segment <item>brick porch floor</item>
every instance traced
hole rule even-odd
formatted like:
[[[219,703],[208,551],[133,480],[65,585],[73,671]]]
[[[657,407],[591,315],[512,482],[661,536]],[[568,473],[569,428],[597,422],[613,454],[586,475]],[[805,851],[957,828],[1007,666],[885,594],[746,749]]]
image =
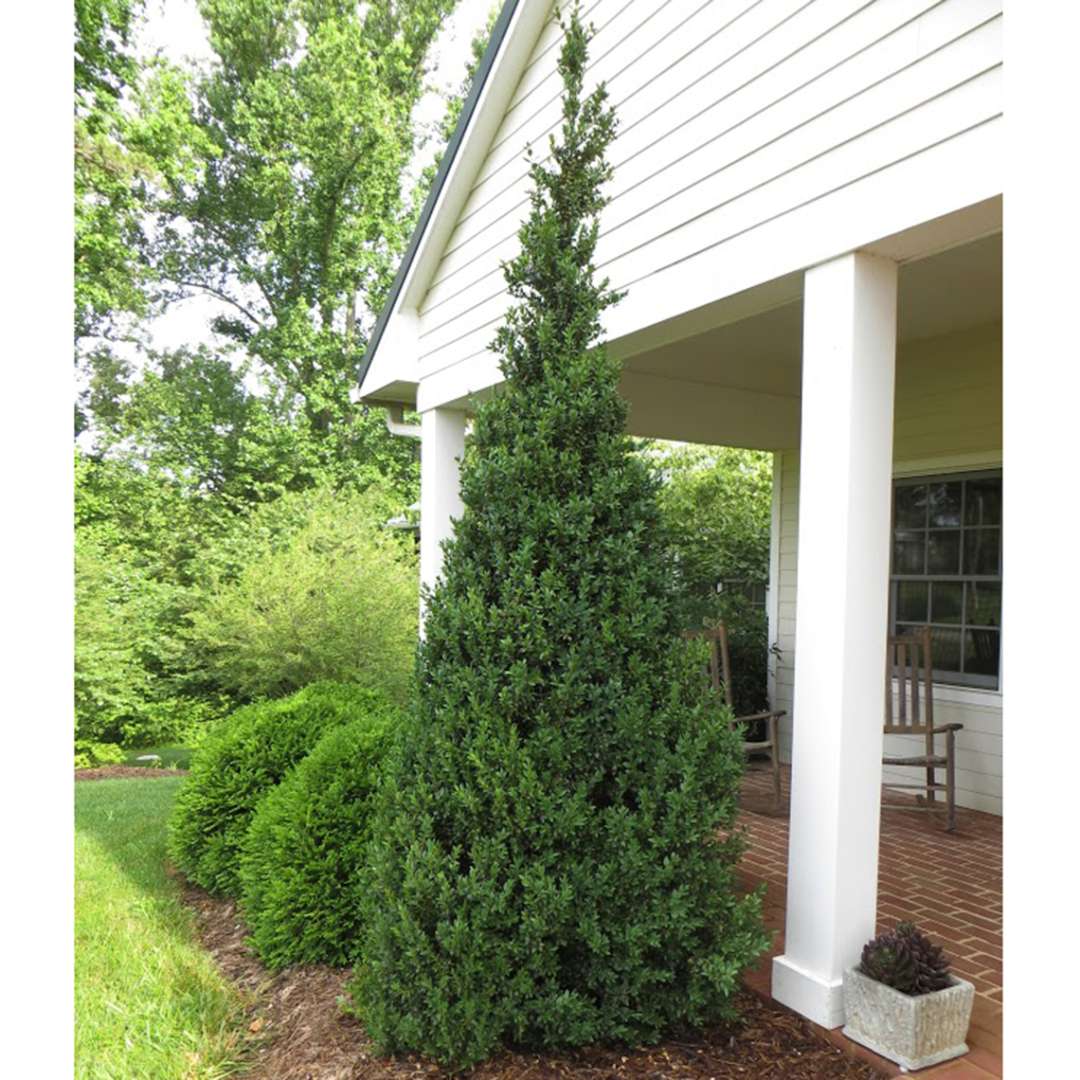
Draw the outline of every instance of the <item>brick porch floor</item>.
[[[888,809],[890,796],[883,811],[879,863],[878,933],[891,928],[901,919],[912,919],[946,950],[956,973],[976,985],[976,1000],[968,1042],[972,1052],[958,1061],[919,1072],[919,1076],[944,1080],[972,1080],[1001,1076],[1001,1037],[1003,998],[1002,957],[1002,818],[960,808],[957,831],[949,835],[942,830],[939,815]],[[765,922],[776,934],[772,952],[746,979],[756,989],[768,993],[771,982],[771,957],[782,952],[786,888],[789,775],[784,773],[785,804],[779,813],[773,810],[769,772],[752,764],[744,778],[741,817],[749,842],[740,867],[744,885],[766,884]],[[895,1066],[860,1048],[855,1052],[894,1075],[899,1071]],[[836,1030],[829,1038],[853,1048]]]

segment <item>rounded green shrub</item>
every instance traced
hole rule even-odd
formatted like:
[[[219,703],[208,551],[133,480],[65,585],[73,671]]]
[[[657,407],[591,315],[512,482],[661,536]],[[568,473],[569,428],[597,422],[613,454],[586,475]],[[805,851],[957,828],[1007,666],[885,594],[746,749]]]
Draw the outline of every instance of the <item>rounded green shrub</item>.
[[[276,968],[291,964],[322,963],[345,966],[356,960],[361,928],[362,877],[371,829],[370,818],[381,764],[400,716],[393,708],[375,706],[343,727],[329,731],[312,751],[259,804],[244,841],[240,863],[241,905],[255,949],[267,967]]]
[[[219,723],[195,753],[189,775],[178,793],[169,828],[169,854],[189,879],[216,894],[239,895],[239,852],[259,800],[308,754],[326,732],[381,707],[383,699],[376,693],[351,684],[316,683],[286,698],[244,706]]]

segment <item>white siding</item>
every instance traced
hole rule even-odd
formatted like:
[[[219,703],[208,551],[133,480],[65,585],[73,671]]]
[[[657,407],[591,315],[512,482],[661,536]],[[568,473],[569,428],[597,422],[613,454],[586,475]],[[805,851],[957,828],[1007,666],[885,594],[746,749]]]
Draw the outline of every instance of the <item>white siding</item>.
[[[657,274],[705,255],[723,259],[723,247],[826,197],[860,199],[859,182],[959,143],[1000,115],[1000,0],[733,0],[724,4],[697,0],[597,0],[586,9],[598,32],[592,45],[590,77],[606,80],[621,126],[610,156],[616,169],[597,254],[599,269],[631,294],[618,311],[646,311]],[[506,303],[500,264],[516,252],[516,230],[527,209],[526,145],[543,158],[559,117],[559,82],[554,67],[561,33],[551,24],[543,31],[420,306],[420,374],[424,378],[484,355]],[[767,248],[776,251],[776,275],[787,270],[773,230]]]
[[[895,467],[897,474],[952,471],[1001,463],[1001,328],[999,324],[903,345],[898,352],[895,415]],[[958,735],[957,787],[959,805],[1000,814],[1002,810],[1002,713],[1000,693],[941,686],[935,696],[935,718],[938,723],[961,722],[965,727]],[[777,643],[782,653],[774,668],[776,707],[789,711],[781,726],[782,758],[790,761],[794,675],[798,521],[799,464],[797,451],[785,451],[781,457],[779,501]],[[885,741],[888,755],[921,753],[919,739],[891,737]],[[886,770],[886,776],[905,783],[916,779],[912,770]]]

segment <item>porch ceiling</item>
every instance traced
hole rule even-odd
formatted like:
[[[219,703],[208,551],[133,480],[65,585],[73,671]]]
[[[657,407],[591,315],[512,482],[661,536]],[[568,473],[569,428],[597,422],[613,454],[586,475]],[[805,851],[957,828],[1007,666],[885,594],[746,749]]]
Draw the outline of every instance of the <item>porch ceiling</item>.
[[[761,310],[720,325],[623,356],[622,392],[630,407],[628,429],[635,435],[772,450],[798,446],[801,404],[802,304],[800,277],[793,276],[769,285]],[[1001,322],[1002,313],[1002,235],[996,233],[900,266],[898,289],[898,376],[914,358],[905,356],[904,344]],[[754,311],[754,298],[746,295],[744,310]]]
[[[800,393],[802,328],[802,303],[800,297],[790,303],[627,358],[625,370],[663,378],[735,388],[762,394],[799,397]],[[1002,237],[999,233],[902,266],[899,273],[898,334],[900,343],[941,335],[1002,319]]]

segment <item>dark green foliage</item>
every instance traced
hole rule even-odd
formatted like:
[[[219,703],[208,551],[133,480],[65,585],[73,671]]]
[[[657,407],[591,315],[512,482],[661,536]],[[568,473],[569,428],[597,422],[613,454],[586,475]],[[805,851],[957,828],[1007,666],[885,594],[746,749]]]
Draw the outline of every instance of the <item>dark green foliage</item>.
[[[552,1048],[601,1040],[657,1040],[665,1030],[727,1017],[740,971],[766,947],[757,895],[740,896],[733,871],[743,842],[733,830],[742,756],[726,712],[703,687],[700,652],[681,640],[654,476],[624,433],[625,406],[617,394],[618,367],[598,344],[601,312],[618,298],[595,280],[592,262],[614,122],[603,88],[582,99],[587,40],[575,11],[559,63],[565,84],[564,121],[551,168],[533,164],[532,214],[520,231],[523,253],[506,268],[509,291],[518,302],[497,337],[507,384],[479,411],[462,470],[463,511],[433,595],[419,660],[420,704],[389,770],[374,832],[365,953],[352,987],[357,1010],[382,1050],[420,1050],[456,1067],[476,1062],[506,1043]]]
[[[863,947],[860,968],[862,973],[875,980],[910,995],[920,995],[947,988],[952,984],[948,959],[941,947],[934,944],[910,922],[900,922],[894,931],[876,937]]]
[[[343,727],[329,731],[310,754],[261,800],[245,839],[240,863],[241,905],[255,949],[266,966],[276,968],[291,964],[322,963],[344,966],[357,960],[361,927],[362,874],[366,863],[372,805],[382,761],[401,717],[392,707],[376,705]]]
[[[169,849],[171,858],[192,881],[217,894],[239,895],[239,858],[241,846],[259,799],[305,757],[326,732],[380,706],[380,699],[371,692],[352,685],[317,683],[285,699],[244,706],[219,723],[196,752],[190,773],[178,796],[170,824]]]

